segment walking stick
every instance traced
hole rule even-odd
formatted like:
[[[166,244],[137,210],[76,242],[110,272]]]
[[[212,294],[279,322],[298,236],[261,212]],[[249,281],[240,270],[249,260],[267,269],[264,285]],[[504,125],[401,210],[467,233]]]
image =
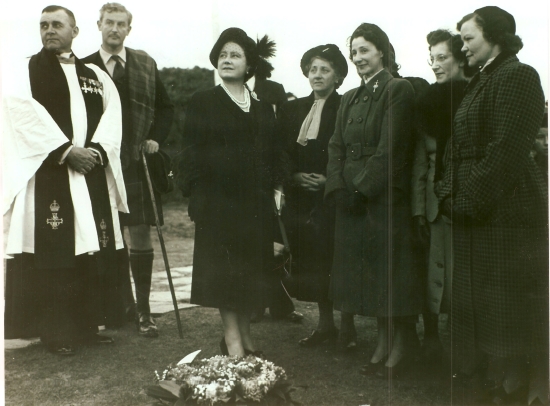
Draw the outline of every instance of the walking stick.
[[[142,151],[142,158],[143,162],[148,185],[148,189],[149,189],[155,217],[155,221],[162,252],[166,271],[175,312],[179,335],[180,338],[183,339],[183,334],[178,307],[171,275],[167,254],[165,245],[162,233],[158,214],[157,207],[152,184],[144,151]]]

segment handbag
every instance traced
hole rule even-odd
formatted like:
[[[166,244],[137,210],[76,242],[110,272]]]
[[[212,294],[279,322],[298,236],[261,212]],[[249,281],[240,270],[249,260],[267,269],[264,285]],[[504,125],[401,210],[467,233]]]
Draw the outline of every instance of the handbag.
[[[146,154],[146,158],[150,176],[154,191],[162,195],[169,193],[174,189],[174,176],[171,167],[171,158],[167,153],[160,149],[156,153],[150,154]]]

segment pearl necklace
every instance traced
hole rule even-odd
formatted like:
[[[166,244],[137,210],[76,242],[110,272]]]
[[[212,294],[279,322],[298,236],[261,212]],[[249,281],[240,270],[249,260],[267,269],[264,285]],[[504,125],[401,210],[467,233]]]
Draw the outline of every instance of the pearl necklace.
[[[244,101],[240,101],[234,97],[232,93],[228,90],[223,81],[222,80],[221,85],[221,86],[226,92],[230,97],[235,104],[245,112],[249,112],[250,108],[250,97],[249,93],[244,85],[243,86]]]

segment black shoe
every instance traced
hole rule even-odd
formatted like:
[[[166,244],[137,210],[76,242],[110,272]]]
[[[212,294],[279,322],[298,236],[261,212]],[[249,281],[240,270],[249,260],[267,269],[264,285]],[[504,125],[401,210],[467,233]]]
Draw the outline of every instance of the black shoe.
[[[405,355],[397,364],[392,367],[384,366],[377,371],[376,374],[377,377],[385,380],[394,379],[401,377],[411,368],[414,362],[414,356],[410,355]]]
[[[222,355],[227,356],[229,356],[228,348],[225,339],[225,337],[223,336],[219,344]]]
[[[287,320],[296,323],[298,323],[302,321],[304,317],[302,313],[295,311],[293,311],[283,318]]]
[[[326,331],[314,330],[311,335],[299,341],[299,345],[306,347],[311,347],[316,346],[328,340],[333,341],[337,339],[339,331],[337,328],[332,328]]]
[[[346,351],[353,351],[357,349],[357,337],[355,331],[351,333],[345,333],[341,331],[339,338],[339,346],[341,350]]]
[[[499,388],[490,391],[491,404],[500,405],[526,405],[528,401],[528,389],[526,385],[524,385],[519,387],[511,393],[507,393],[501,385]]]
[[[370,362],[367,364],[362,366],[359,372],[363,375],[373,375],[377,373],[384,365],[388,359],[388,355],[387,355],[375,363]]]
[[[154,320],[150,314],[139,313],[139,318],[136,318],[136,324],[139,335],[143,337],[154,338],[158,337],[158,329]]]
[[[75,355],[76,351],[74,350],[73,346],[69,345],[56,345],[54,346],[48,346],[48,351],[57,355],[64,356],[71,356]]]
[[[114,344],[115,340],[112,337],[101,335],[97,333],[93,333],[88,335],[87,335],[81,339],[81,343],[85,345],[101,345]]]

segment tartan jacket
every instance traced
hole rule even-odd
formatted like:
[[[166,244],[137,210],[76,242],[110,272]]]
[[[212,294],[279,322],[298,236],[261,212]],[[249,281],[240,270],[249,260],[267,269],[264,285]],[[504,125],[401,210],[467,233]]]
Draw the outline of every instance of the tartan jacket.
[[[472,79],[466,90],[466,94],[455,116],[451,142],[447,145],[444,179],[438,194],[440,204],[449,196],[453,197],[453,214],[491,223],[495,225],[517,226],[538,224],[546,218],[548,194],[543,175],[529,154],[542,119],[544,108],[544,97],[538,74],[533,67],[520,63],[515,55],[500,53],[494,61]]]
[[[121,159],[123,168],[127,167],[130,159],[139,160],[139,149],[142,142],[148,139],[154,140],[160,144],[168,137],[174,115],[174,107],[165,88],[162,84],[156,62],[146,52],[126,47],[127,60],[125,67],[126,74],[124,79],[127,90],[124,94],[120,94],[121,98],[125,97],[129,100],[121,100],[123,110],[123,139],[121,149]],[[83,63],[92,63],[109,73],[99,53],[95,52],[83,59]],[[124,120],[125,115],[129,120]]]

